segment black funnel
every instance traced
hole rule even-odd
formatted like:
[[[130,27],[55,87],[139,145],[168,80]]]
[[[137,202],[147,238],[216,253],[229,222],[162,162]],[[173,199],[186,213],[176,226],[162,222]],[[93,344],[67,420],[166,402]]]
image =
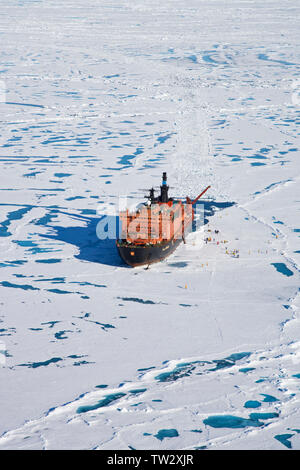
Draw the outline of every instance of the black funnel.
[[[168,188],[167,181],[167,173],[165,172],[163,172],[162,182],[161,189],[160,202],[166,203],[169,201],[168,192],[169,186]]]

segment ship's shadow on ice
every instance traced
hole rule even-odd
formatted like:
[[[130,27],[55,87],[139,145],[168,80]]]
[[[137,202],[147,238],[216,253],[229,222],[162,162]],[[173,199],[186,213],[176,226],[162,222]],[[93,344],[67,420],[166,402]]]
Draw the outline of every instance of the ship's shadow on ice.
[[[60,241],[74,245],[78,250],[78,254],[75,255],[75,258],[85,261],[114,266],[120,266],[131,269],[128,265],[123,262],[118,253],[116,245],[116,238],[118,237],[119,223],[119,216],[108,216],[100,215],[96,217],[91,217],[63,211],[59,210],[59,213],[67,215],[70,219],[80,221],[80,226],[72,225],[67,227],[42,224],[50,228],[52,233],[40,235],[41,237]],[[202,209],[204,204],[204,224],[208,223],[210,218],[218,211],[225,209],[234,205],[234,202],[201,201]],[[104,221],[104,216],[108,226],[112,229],[111,236],[101,239],[97,236],[101,232],[97,229],[99,222]],[[198,203],[195,208],[197,214],[198,208]]]
[[[200,200],[194,205],[195,214],[203,213],[203,208],[204,210],[204,225],[206,225],[210,221],[209,219],[214,216],[215,213],[235,205],[235,202],[217,202],[213,200]],[[197,225],[193,224],[193,231],[196,226]]]
[[[61,213],[68,215],[71,219],[81,221],[79,226],[74,225],[65,227],[52,225],[47,227],[51,228],[51,233],[42,235],[39,235],[44,238],[60,241],[74,245],[78,250],[78,254],[75,255],[75,258],[85,261],[114,266],[130,267],[123,262],[118,253],[116,245],[117,230],[113,238],[108,237],[104,239],[100,239],[97,235],[97,225],[103,218],[103,216],[92,217],[59,211]],[[118,228],[119,218],[115,216],[106,216],[110,227],[114,227]]]

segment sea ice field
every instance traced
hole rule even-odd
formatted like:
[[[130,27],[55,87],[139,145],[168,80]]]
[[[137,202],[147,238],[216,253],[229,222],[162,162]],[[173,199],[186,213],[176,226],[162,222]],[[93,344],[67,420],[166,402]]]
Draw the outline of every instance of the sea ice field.
[[[272,449],[277,450],[300,449],[300,154],[299,1],[283,0],[97,0],[0,0],[0,404],[0,449]],[[120,200],[133,204],[143,200],[148,188],[160,185],[162,172],[167,171],[171,197],[195,197],[208,185],[212,186],[196,209],[205,218],[169,258],[149,267],[130,268],[121,261],[113,239],[98,239],[96,228],[107,214],[115,224]]]

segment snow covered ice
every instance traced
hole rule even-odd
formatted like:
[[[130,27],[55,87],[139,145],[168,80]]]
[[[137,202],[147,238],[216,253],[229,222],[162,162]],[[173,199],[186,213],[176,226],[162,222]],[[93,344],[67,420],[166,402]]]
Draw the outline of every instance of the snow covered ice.
[[[64,0],[0,0],[0,160],[0,350],[1,402],[0,449],[300,449],[300,367],[299,268],[300,264],[299,121],[299,3],[286,0],[174,0],[86,1]],[[210,183],[210,199],[205,206],[206,227],[191,234],[172,256],[148,269],[126,267],[120,260],[113,240],[98,240],[95,230],[100,217],[124,195],[132,202],[142,200],[147,188],[160,183],[162,171],[167,171],[171,196],[195,196]]]

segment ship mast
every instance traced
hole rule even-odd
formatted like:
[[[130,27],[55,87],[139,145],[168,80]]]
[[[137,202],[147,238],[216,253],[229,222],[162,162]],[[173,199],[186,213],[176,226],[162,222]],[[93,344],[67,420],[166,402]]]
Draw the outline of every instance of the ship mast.
[[[165,203],[166,203],[169,201],[168,192],[169,187],[167,184],[167,173],[165,172],[163,172],[162,183],[161,187],[160,185],[161,193],[160,198],[160,202]]]

